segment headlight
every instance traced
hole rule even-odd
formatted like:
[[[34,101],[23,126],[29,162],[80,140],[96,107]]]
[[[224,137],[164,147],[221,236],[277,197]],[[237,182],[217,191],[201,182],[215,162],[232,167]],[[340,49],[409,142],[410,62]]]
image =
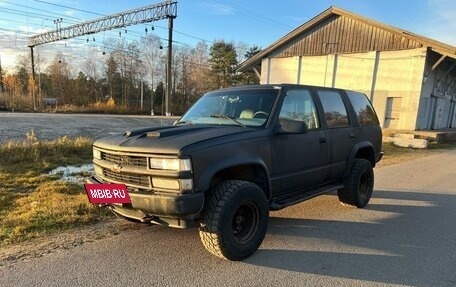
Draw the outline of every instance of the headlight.
[[[181,171],[191,171],[191,160],[189,159],[181,159],[161,158],[150,158],[149,161],[151,170],[152,169],[166,170]]]
[[[96,159],[101,160],[101,151],[97,149],[94,148],[93,151],[93,157]]]
[[[161,178],[153,177],[152,179],[152,183],[154,187],[179,191],[179,190],[184,191],[189,191],[193,189],[193,180],[191,179],[173,179]]]

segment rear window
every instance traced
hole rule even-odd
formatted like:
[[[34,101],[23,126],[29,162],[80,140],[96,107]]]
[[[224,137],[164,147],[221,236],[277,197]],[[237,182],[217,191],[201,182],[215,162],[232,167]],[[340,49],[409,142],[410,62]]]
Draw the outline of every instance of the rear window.
[[[373,108],[371,103],[368,99],[366,95],[362,93],[350,91],[346,91],[346,92],[355,111],[358,121],[360,125],[378,125],[379,123],[378,119]]]

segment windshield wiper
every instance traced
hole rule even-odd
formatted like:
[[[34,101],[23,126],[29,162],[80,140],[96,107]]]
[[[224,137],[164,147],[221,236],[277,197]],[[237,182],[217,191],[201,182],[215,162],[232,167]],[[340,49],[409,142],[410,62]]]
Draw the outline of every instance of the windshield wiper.
[[[191,121],[179,121],[174,124],[175,125],[185,125],[190,124],[188,125],[193,125],[195,124]]]
[[[242,127],[246,127],[247,126],[237,120],[236,119],[236,118],[228,116],[229,115],[221,114],[210,114],[210,117],[215,118],[219,118],[228,119],[235,123],[237,125]]]

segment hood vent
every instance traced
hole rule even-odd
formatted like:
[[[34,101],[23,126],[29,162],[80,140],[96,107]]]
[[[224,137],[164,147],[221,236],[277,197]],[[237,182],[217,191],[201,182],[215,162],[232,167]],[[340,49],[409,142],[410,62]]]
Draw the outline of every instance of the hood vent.
[[[157,128],[143,128],[141,129],[129,130],[124,133],[124,135],[127,139],[128,138],[144,134],[150,132],[154,132],[152,131],[159,129]]]
[[[149,138],[151,138],[158,139],[160,136],[160,132],[153,131],[155,132],[147,132],[146,136]]]

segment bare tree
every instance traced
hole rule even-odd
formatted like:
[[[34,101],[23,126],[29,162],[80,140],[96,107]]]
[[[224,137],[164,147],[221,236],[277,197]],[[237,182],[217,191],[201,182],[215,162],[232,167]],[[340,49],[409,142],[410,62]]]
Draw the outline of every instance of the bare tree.
[[[208,45],[204,42],[199,42],[196,47],[192,51],[191,55],[189,58],[189,72],[188,70],[189,78],[189,82],[188,87],[190,94],[190,103],[194,103],[203,93],[207,91],[206,80],[209,72],[209,68],[208,59],[209,58],[208,51]]]
[[[20,99],[22,95],[22,90],[23,88],[20,80],[17,75],[13,74],[8,74],[4,77],[3,82],[5,91],[4,91],[7,96],[6,106],[13,109],[18,107],[18,102]]]
[[[51,92],[53,96],[58,99],[59,103],[68,104],[72,103],[72,95],[68,92],[70,92],[70,67],[64,56],[61,52],[58,52],[54,59],[48,68],[48,73],[50,74],[52,87]]]
[[[164,76],[163,65],[160,64],[164,55],[163,45],[162,41],[158,36],[154,35],[149,35],[141,38],[141,58],[144,64],[144,73],[148,79],[148,81],[153,88],[158,82],[163,81]]]
[[[134,105],[136,102],[136,107],[139,100],[140,89],[141,83],[142,71],[144,71],[143,62],[141,59],[139,46],[136,41],[128,42],[123,38],[117,40],[114,50],[111,51],[112,56],[117,64],[121,79],[122,99],[123,105],[128,106]]]
[[[189,99],[189,91],[190,93],[189,84],[189,61],[191,57],[191,48],[188,46],[178,46],[174,48],[173,55],[172,76],[173,80],[172,82],[173,86],[172,93],[171,93],[173,97],[172,101],[173,111],[179,114],[187,110],[190,104]]]
[[[91,49],[83,65],[82,69],[85,74],[89,79],[90,90],[93,97],[98,103],[102,98],[99,82],[101,73],[102,65],[99,59],[100,52],[95,49]]]
[[[243,42],[239,42],[234,45],[236,45],[235,48],[237,56],[237,61],[238,63],[242,63],[246,58],[245,56],[246,54],[249,50],[249,46],[247,43]]]

